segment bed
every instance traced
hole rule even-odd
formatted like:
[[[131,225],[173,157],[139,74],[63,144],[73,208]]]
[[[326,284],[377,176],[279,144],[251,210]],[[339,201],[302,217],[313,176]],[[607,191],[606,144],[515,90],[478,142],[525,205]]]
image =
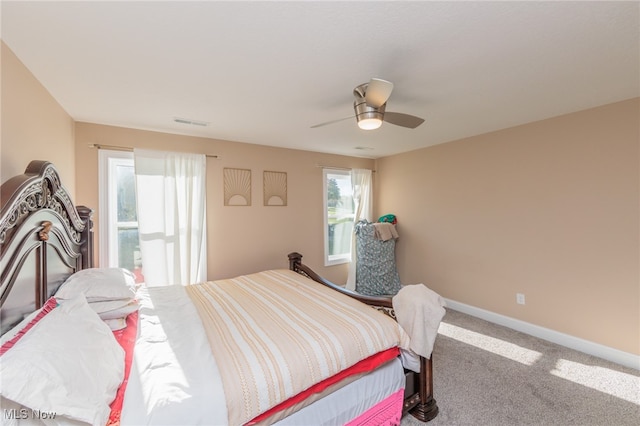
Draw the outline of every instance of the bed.
[[[93,268],[92,209],[73,204],[51,162],[33,160],[24,172],[1,185],[0,249],[0,311],[3,421],[12,424],[281,424],[398,424],[400,415],[408,413],[425,422],[435,417],[439,411],[433,396],[431,359],[414,357],[413,371],[404,367],[400,358],[409,336],[393,321],[394,311],[391,298],[362,296],[327,281],[303,263],[300,253],[289,253],[289,269],[275,270],[190,286],[134,289],[132,282],[123,284],[122,291],[135,291],[135,309],[126,311],[126,317],[110,319],[126,321],[114,332],[96,314],[94,306],[123,300],[114,286],[100,286],[101,274],[110,268]],[[88,399],[94,390],[101,404],[85,407],[84,402],[64,399],[78,392],[81,399]],[[65,373],[51,373],[58,359],[73,366]],[[62,379],[68,387],[57,400],[55,382]],[[300,374],[295,364],[311,364],[310,373]],[[276,322],[281,333],[262,327]],[[61,323],[73,332],[60,334]],[[240,304],[253,298],[251,309]],[[234,317],[243,317],[244,324],[236,323]],[[330,346],[319,346],[321,341],[328,341]],[[87,356],[91,361],[83,371]],[[229,355],[240,352],[242,357]]]

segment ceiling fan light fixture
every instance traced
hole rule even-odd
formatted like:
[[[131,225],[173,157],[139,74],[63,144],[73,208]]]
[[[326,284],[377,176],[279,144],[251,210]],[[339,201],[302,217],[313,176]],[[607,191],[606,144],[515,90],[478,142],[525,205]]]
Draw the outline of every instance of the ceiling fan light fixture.
[[[377,108],[368,106],[361,97],[354,102],[354,109],[357,121],[358,127],[364,130],[374,130],[381,127],[383,120],[385,108],[385,104]]]
[[[379,128],[382,124],[382,120],[378,118],[364,118],[358,120],[358,125],[360,129],[367,130],[374,130]]]

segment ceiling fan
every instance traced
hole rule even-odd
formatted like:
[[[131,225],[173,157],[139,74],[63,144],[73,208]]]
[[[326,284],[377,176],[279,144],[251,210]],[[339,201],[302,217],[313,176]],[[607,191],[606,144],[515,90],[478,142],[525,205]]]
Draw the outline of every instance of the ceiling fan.
[[[355,115],[314,125],[310,128],[315,128],[346,120],[355,117],[357,121],[359,128],[366,130],[372,130],[380,127],[383,121],[399,126],[414,129],[424,122],[424,119],[411,115],[397,112],[385,111],[387,102],[393,89],[393,83],[382,79],[372,78],[368,83],[364,83],[356,87],[353,92],[355,98],[354,103],[354,107]]]

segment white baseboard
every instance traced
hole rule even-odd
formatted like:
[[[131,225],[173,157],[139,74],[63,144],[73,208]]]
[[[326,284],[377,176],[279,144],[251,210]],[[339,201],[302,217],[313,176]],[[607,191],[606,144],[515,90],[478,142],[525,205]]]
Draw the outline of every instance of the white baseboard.
[[[449,299],[445,299],[448,308],[509,328],[545,340],[579,351],[628,367],[640,370],[640,356],[619,350],[549,329],[489,311]]]

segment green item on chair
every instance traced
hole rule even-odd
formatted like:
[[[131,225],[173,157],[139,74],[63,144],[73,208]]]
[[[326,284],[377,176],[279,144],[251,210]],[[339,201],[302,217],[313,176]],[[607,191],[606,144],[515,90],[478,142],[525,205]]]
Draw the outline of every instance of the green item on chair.
[[[386,222],[395,224],[397,221],[396,216],[393,214],[388,214],[381,216],[378,220],[378,222]]]

